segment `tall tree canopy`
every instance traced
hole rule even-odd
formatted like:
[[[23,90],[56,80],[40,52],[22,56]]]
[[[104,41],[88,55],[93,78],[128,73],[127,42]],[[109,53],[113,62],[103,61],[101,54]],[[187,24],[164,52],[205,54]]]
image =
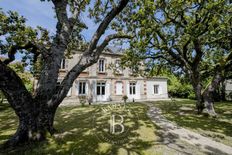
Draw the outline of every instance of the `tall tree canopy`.
[[[15,135],[6,143],[9,145],[15,145],[30,140],[41,140],[45,138],[46,132],[54,133],[53,123],[56,110],[59,105],[65,97],[74,81],[84,69],[96,63],[104,48],[108,45],[110,41],[115,39],[130,38],[130,36],[124,34],[120,24],[125,17],[123,14],[128,11],[126,6],[135,5],[128,0],[106,0],[102,1],[78,0],[51,0],[54,6],[57,22],[55,35],[51,36],[47,30],[40,27],[34,29],[25,25],[26,19],[13,12],[5,13],[0,11],[0,44],[1,54],[7,54],[8,58],[0,62],[0,89],[19,118],[19,125]],[[39,76],[37,89],[33,95],[27,90],[22,80],[16,72],[7,65],[15,60],[15,54],[20,51],[23,55],[23,61],[35,64],[39,58],[43,62]],[[78,49],[83,52],[75,66],[68,72],[58,89],[56,87],[60,65],[63,58],[73,49]],[[81,32],[89,26],[80,18],[81,14],[87,13],[99,25],[97,29],[93,34],[90,42],[84,42],[82,37]],[[109,28],[113,29],[115,33],[104,37],[105,32]],[[99,41],[101,37],[104,41]]]
[[[137,13],[132,18],[134,23],[133,28],[136,36],[131,44],[132,49],[128,51],[124,58],[125,62],[135,64],[143,59],[147,62],[153,61],[155,65],[161,61],[161,60],[176,67],[184,72],[189,78],[194,89],[198,101],[197,105],[198,110],[200,113],[205,105],[209,113],[215,115],[213,106],[212,93],[216,88],[221,80],[223,74],[231,70],[232,50],[232,9],[231,4],[226,3],[227,1],[223,0],[203,1],[162,0],[151,1],[149,0],[141,3]],[[206,88],[202,88],[202,82],[206,79],[204,78],[211,79]],[[127,25],[131,28],[131,23]]]

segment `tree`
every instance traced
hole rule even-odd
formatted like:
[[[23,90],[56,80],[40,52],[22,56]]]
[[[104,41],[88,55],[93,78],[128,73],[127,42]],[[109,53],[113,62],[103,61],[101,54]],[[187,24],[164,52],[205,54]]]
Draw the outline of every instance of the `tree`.
[[[213,106],[213,93],[218,86],[222,78],[222,73],[231,70],[231,65],[232,53],[231,49],[232,45],[231,12],[231,6],[222,0],[212,1],[186,1],[174,0],[170,1],[158,0],[156,1],[146,1],[145,3],[141,3],[137,12],[132,18],[134,21],[133,27],[136,36],[131,45],[132,50],[128,51],[126,55],[130,55],[129,60],[134,61],[144,59],[147,61],[152,60],[155,62],[164,61],[182,71],[187,75],[193,87],[197,100],[196,106],[200,114],[205,106],[209,114],[216,115]],[[211,80],[204,90],[202,81],[207,81],[206,77]]]
[[[84,42],[80,32],[87,27],[80,19],[80,14],[84,12],[90,6],[90,0],[84,0],[80,1],[74,0],[50,0],[54,5],[57,20],[56,29],[56,33],[54,36],[50,36],[48,31],[40,27],[34,29],[25,25],[25,18],[21,17],[16,12],[9,12],[7,16],[4,12],[0,12],[0,37],[5,39],[0,42],[1,53],[8,53],[8,59],[0,62],[0,89],[19,118],[19,125],[15,135],[8,140],[7,145],[13,146],[23,142],[26,142],[32,140],[42,140],[46,138],[46,132],[53,134],[55,130],[53,126],[54,117],[57,108],[63,100],[68,92],[74,81],[83,70],[97,62],[101,53],[111,40],[123,38],[130,38],[130,36],[123,34],[123,31],[106,36],[103,41],[99,41],[109,26],[113,27],[111,22],[114,20],[116,21],[120,21],[119,15],[128,4],[129,0],[117,0],[113,1],[109,0],[103,1],[93,1],[94,8],[90,9],[90,16],[100,23],[90,42]],[[38,86],[33,95],[27,90],[22,80],[16,72],[8,66],[13,60],[14,62],[16,52],[20,52],[24,54],[23,60],[30,60],[33,65],[37,60],[40,57],[43,62],[41,72],[39,75]],[[59,69],[62,60],[69,51],[75,49],[76,46],[80,48],[83,52],[79,60],[76,64],[67,74],[58,89],[57,87],[57,82]]]
[[[31,73],[30,72],[25,70],[24,65],[20,62],[14,62],[16,63],[12,63],[8,66],[12,69],[17,73],[22,80],[26,88],[29,92],[32,92],[33,88],[33,84],[32,81],[33,77]],[[5,98],[2,92],[0,90],[0,103],[4,103],[3,102]]]

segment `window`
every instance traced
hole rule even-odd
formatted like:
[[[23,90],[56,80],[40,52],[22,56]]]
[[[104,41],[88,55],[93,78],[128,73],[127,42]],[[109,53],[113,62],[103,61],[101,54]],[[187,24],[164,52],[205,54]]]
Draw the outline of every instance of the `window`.
[[[79,95],[85,95],[86,93],[86,82],[82,82],[84,81],[80,82],[79,83]]]
[[[64,59],[62,59],[61,64],[61,69],[65,69],[66,67],[66,60]]]
[[[100,59],[99,62],[99,72],[105,72],[105,63],[104,59]]]
[[[105,84],[106,86],[105,82],[98,82],[97,85],[97,95],[105,95]]]
[[[159,85],[154,85],[154,94],[159,94]]]
[[[123,88],[122,82],[116,82],[116,95],[122,95],[122,89],[123,91],[122,87]]]
[[[130,83],[129,90],[130,95],[135,95],[136,93],[136,83],[134,82],[132,83]]]

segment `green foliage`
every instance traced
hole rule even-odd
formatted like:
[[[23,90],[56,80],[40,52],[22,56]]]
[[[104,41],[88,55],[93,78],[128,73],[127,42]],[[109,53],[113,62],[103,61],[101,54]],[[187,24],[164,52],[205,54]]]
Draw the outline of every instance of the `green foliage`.
[[[33,88],[33,76],[30,72],[25,70],[25,66],[20,62],[17,62],[10,64],[10,66],[18,75],[22,80],[25,85],[25,87],[26,87],[28,91],[32,92]]]
[[[231,24],[232,20],[231,16],[232,6],[227,4],[225,0],[207,1],[193,1],[189,0],[185,1],[176,0],[168,1],[159,0],[155,1],[149,0],[147,1],[140,1],[135,14],[131,17],[134,24],[128,23],[128,27],[134,29],[134,37],[131,43],[131,49],[124,54],[123,61],[129,66],[139,66],[139,64],[143,59],[149,71],[154,66],[161,64],[161,63],[170,65],[177,71],[181,70],[184,76],[188,75],[189,81],[192,82],[195,77],[200,77],[199,80],[202,86],[207,86],[218,69],[219,65],[224,70],[226,65],[231,66],[232,59],[231,58]],[[189,85],[184,86],[182,87],[175,82],[175,86],[171,86],[171,90],[174,94],[178,93],[182,96],[189,96],[193,97],[192,90]],[[226,70],[225,75],[229,72]]]
[[[22,16],[20,16],[17,12],[9,11],[7,13],[3,12],[0,7],[0,34],[1,38],[0,43],[0,54],[8,55],[12,62],[15,58],[15,56],[16,52],[20,53],[22,57],[21,62],[22,62],[24,67],[30,67],[34,65],[35,62],[39,63],[37,60],[38,55],[39,55],[44,52],[43,49],[47,49],[50,47],[51,43],[51,38],[53,38],[49,35],[49,31],[39,26],[37,28],[33,28],[29,26],[26,25],[26,19]],[[39,69],[34,69],[35,70],[41,70]],[[42,64],[39,65],[42,66]]]
[[[185,98],[190,98],[194,97],[193,94],[193,89],[191,85],[182,81],[177,77],[174,75],[170,75],[166,77],[168,77],[168,92],[172,97]]]

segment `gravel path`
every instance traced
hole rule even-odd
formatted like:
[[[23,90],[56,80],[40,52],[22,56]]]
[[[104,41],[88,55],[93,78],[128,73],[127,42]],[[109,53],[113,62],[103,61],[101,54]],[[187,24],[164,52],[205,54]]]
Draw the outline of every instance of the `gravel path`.
[[[147,114],[151,119],[153,123],[154,123],[161,128],[162,133],[161,134],[162,138],[162,142],[166,144],[167,146],[180,152],[182,152],[179,154],[187,154],[198,155],[202,154],[213,155],[232,155],[232,147],[226,145],[215,141],[209,138],[203,136],[199,134],[181,127],[179,127],[172,122],[168,121],[167,119],[162,116],[162,113],[160,109],[149,103],[146,104],[150,107],[147,113]]]

